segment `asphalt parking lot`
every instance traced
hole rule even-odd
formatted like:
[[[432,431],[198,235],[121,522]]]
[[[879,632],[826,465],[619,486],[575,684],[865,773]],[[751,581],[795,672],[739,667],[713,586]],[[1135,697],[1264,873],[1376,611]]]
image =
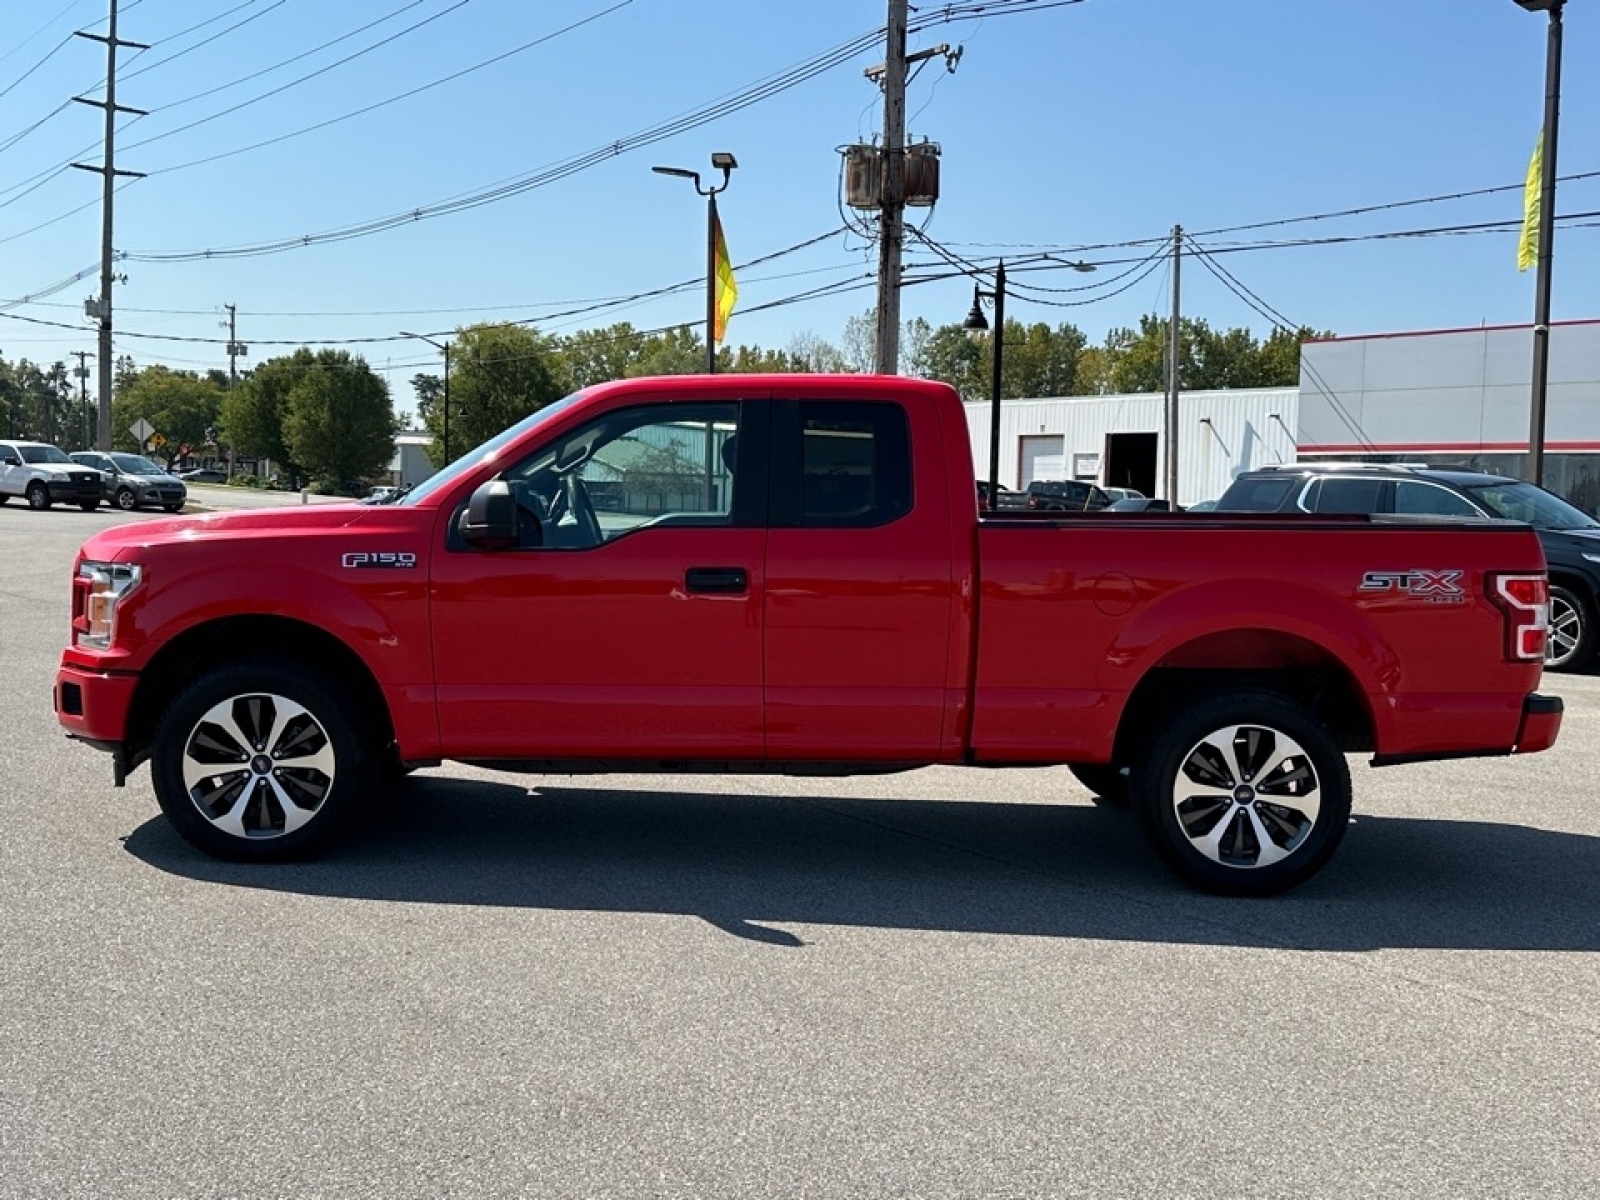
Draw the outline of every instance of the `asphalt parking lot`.
[[[1357,818],[1332,866],[1291,895],[1261,902],[1212,899],[1185,890],[1156,862],[1125,811],[1098,805],[1063,771],[931,771],[862,780],[638,777],[530,779],[451,766],[418,774],[354,840],[316,862],[264,869],[201,858],[160,820],[144,769],[114,791],[107,757],[62,739],[50,708],[51,677],[66,632],[70,560],[83,536],[131,515],[0,507],[0,1196],[13,1197],[986,1197],[1593,1197],[1600,1193],[1600,710],[1600,677],[1548,677],[1569,706],[1561,743],[1544,756],[1355,771]]]

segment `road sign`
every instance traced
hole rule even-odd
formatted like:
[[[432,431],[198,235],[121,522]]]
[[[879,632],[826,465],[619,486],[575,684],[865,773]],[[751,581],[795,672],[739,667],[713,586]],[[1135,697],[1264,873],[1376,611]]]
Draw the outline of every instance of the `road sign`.
[[[147,445],[153,448],[159,448],[165,446],[167,440],[161,433],[157,432],[151,435],[148,439]]]
[[[151,437],[156,431],[145,419],[139,417],[129,428],[129,432],[142,443]]]

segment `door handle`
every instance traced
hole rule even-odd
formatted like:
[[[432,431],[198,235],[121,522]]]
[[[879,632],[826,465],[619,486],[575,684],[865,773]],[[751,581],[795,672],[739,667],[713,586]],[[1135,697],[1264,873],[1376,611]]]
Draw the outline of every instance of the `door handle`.
[[[685,589],[691,593],[714,594],[731,594],[742,593],[748,590],[748,574],[745,569],[734,567],[699,567],[687,569],[685,576]]]

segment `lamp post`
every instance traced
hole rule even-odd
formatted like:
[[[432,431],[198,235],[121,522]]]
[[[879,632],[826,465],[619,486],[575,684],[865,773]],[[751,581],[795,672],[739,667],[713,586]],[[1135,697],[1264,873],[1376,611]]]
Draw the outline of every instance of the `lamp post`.
[[[995,312],[992,357],[989,486],[986,508],[993,512],[998,509],[998,482],[1001,415],[1003,339],[1005,316],[1006,270],[1003,258],[996,264],[994,289],[987,292],[975,283],[973,305],[961,328],[971,332],[980,333],[990,328],[982,310],[982,301],[992,301]],[[1096,269],[1093,264],[1077,262],[1066,265],[1079,272],[1091,272]]]
[[[986,299],[993,301],[996,316],[993,335],[992,356],[989,489],[985,506],[991,511],[998,511],[999,443],[1000,439],[1005,286],[1005,266],[1002,258],[996,266],[994,290],[986,292],[975,283],[973,305],[963,325],[964,330],[975,332],[987,330],[989,326],[982,310],[982,301]]]
[[[408,331],[401,331],[402,336],[411,337],[428,343],[442,352],[444,365],[442,402],[443,422],[442,436],[444,465],[451,462],[450,441],[450,344],[438,341],[431,337]]]
[[[717,302],[716,291],[717,255],[717,217],[716,194],[726,190],[730,180],[731,170],[738,166],[733,154],[726,152],[716,152],[711,155],[711,167],[722,170],[722,182],[720,186],[704,187],[699,172],[681,168],[658,166],[651,168],[656,173],[690,179],[698,194],[708,197],[706,312],[707,374],[715,373],[716,348],[715,327]]]
[[[1534,350],[1532,372],[1529,465],[1530,481],[1543,486],[1546,403],[1548,375],[1551,269],[1556,181],[1563,6],[1566,0],[1514,0],[1521,8],[1531,12],[1548,12],[1548,24],[1544,120],[1541,136],[1541,167],[1534,328]]]

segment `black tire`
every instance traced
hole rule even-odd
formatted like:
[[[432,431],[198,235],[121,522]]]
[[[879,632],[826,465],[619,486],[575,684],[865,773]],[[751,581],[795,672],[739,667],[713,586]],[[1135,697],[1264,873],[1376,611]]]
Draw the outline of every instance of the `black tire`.
[[[133,511],[138,507],[136,494],[132,489],[124,487],[117,490],[113,497],[115,506],[122,511]]]
[[[99,506],[98,501],[79,501],[79,507],[86,512],[95,512]]]
[[[49,509],[52,503],[47,487],[37,480],[28,484],[26,490],[26,498],[30,508],[37,511]]]
[[[1351,788],[1347,764],[1330,731],[1306,709],[1271,692],[1241,691],[1213,696],[1181,711],[1150,744],[1148,755],[1132,779],[1132,799],[1155,850],[1182,879],[1201,890],[1231,896],[1262,896],[1282,891],[1309,879],[1333,856],[1349,823]]]
[[[206,854],[233,861],[275,861],[303,857],[325,847],[342,830],[371,788],[381,766],[372,733],[358,719],[360,708],[336,681],[300,664],[249,659],[204,675],[183,689],[167,709],[157,729],[151,755],[152,780],[160,806],[181,836]],[[245,744],[221,722],[230,722]]]
[[[1110,764],[1069,764],[1068,768],[1075,778],[1097,797],[1118,804],[1126,804],[1130,797],[1130,779],[1121,767]]]
[[[1596,622],[1593,605],[1587,598],[1564,586],[1550,586],[1549,591],[1549,628],[1545,666],[1550,672],[1578,672],[1588,666],[1596,651]]]
[[[10,496],[6,494],[0,494],[0,506],[5,504],[10,500]]]

